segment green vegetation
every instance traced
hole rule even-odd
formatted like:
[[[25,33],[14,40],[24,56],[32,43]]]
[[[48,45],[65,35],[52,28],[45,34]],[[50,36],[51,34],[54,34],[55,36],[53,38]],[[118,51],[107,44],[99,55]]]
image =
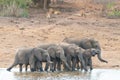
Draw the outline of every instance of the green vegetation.
[[[28,10],[28,4],[31,3],[31,0],[0,0],[0,16],[9,16],[22,17],[28,17],[28,13],[27,8]]]
[[[117,10],[115,7],[115,3],[108,3],[107,6],[108,11],[107,12],[107,16],[109,17],[116,18],[120,18],[120,10]]]

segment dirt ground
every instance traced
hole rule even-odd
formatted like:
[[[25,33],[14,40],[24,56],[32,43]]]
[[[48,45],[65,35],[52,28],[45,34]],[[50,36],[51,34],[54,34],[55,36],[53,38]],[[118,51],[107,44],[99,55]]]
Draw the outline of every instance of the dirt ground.
[[[107,59],[108,63],[103,63],[98,60],[97,57],[94,57],[93,60],[93,64],[94,68],[120,68],[120,19],[109,19],[91,15],[86,16],[80,16],[80,9],[77,8],[77,9],[67,7],[67,9],[65,6],[65,9],[61,8],[61,13],[58,15],[52,14],[51,18],[46,18],[46,13],[43,11],[39,9],[30,9],[30,16],[29,18],[25,18],[5,17],[0,17],[0,66],[1,68],[5,68],[9,67],[12,63],[13,62],[16,50],[22,47],[33,47],[37,46],[42,43],[60,43],[66,37],[71,37],[79,39],[84,38],[93,38],[99,41],[100,44],[102,49],[102,56],[106,61]]]

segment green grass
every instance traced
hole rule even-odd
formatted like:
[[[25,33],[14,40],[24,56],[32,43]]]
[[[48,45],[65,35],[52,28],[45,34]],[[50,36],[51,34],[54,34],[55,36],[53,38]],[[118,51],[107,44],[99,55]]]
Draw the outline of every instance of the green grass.
[[[9,16],[22,17],[28,17],[29,13],[28,15],[28,9],[27,11],[28,7],[28,4],[31,3],[31,0],[0,0],[0,15],[3,16]]]
[[[108,13],[107,11],[107,16],[110,17],[115,18],[113,17],[117,18],[120,18],[120,11],[115,9],[115,7],[114,9],[115,3],[108,3],[107,5]]]

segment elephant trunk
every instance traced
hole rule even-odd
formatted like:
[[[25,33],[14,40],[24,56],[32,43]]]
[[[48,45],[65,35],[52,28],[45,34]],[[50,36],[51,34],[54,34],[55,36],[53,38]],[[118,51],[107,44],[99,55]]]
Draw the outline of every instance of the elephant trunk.
[[[66,67],[71,71],[72,69],[65,60],[62,60]]]
[[[99,53],[97,55],[98,59],[102,62],[108,63],[108,61],[107,61],[103,59],[102,60],[101,54],[101,50],[99,50]]]
[[[47,56],[47,62],[50,64],[54,63],[50,60],[50,56]]]

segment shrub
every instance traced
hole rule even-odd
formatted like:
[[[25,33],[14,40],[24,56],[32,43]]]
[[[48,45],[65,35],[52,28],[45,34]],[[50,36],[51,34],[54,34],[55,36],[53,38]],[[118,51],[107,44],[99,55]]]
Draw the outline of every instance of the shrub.
[[[27,7],[28,9],[28,4],[31,3],[31,0],[0,0],[0,15],[3,16],[9,16],[22,17],[20,16],[27,17],[28,16]]]
[[[117,10],[115,7],[115,3],[108,3],[107,6],[107,10],[108,8],[107,14],[108,18],[120,18],[120,10]]]

